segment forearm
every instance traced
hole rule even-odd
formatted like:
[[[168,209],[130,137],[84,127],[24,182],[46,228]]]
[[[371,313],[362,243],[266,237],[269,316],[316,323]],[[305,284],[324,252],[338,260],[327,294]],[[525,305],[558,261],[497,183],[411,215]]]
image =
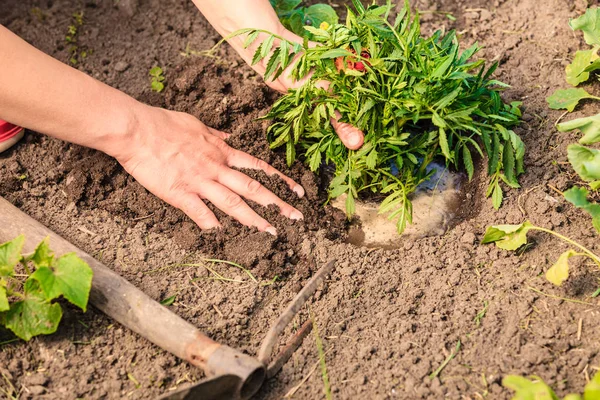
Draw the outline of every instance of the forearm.
[[[135,112],[141,104],[123,93],[100,82],[79,71],[64,64],[36,49],[0,25],[0,59],[4,61],[0,78],[0,118],[36,131],[64,140],[103,151],[118,157],[118,139],[132,131],[132,125],[136,123]]]

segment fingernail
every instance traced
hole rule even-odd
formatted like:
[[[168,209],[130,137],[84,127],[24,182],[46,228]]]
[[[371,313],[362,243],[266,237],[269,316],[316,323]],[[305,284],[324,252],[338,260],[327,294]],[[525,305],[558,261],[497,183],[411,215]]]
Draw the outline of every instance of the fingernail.
[[[277,236],[277,230],[273,227],[271,226],[267,228],[264,230],[274,236]]]
[[[360,134],[355,132],[350,135],[348,139],[348,144],[353,147],[357,146],[360,144],[361,138]]]
[[[303,218],[303,217],[302,213],[297,210],[294,210],[290,215],[290,219],[295,220],[302,220]]]
[[[298,185],[297,185],[291,190],[296,193],[299,198],[301,198],[305,195],[305,191],[302,186]]]

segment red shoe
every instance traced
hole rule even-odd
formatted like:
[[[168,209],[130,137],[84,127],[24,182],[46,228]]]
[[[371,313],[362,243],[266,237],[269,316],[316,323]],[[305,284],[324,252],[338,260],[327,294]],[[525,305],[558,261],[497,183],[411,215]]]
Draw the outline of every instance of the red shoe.
[[[24,134],[24,130],[23,128],[7,122],[0,119],[0,153],[1,153],[11,147],[15,144],[22,138]]]

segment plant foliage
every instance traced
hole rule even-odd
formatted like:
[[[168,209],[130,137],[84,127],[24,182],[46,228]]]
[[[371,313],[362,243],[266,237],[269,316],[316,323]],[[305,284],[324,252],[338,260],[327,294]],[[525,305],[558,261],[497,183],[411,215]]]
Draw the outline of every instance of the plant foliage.
[[[325,4],[315,4],[308,7],[301,7],[302,0],[270,0],[271,4],[275,10],[280,20],[285,27],[291,31],[302,37],[307,36],[310,40],[312,37],[310,32],[304,29],[304,26],[319,26],[324,22],[330,25],[338,23],[338,16],[334,9],[329,5]]]
[[[580,244],[554,231],[533,225],[528,220],[523,223],[518,225],[496,225],[488,228],[482,241],[482,244],[495,243],[498,248],[514,251],[518,249],[527,243],[527,233],[532,230],[536,230],[548,233],[562,240],[579,249],[580,252],[570,249],[562,253],[554,264],[547,270],[546,275],[547,280],[559,287],[569,276],[569,267],[568,260],[574,256],[581,256],[589,258],[600,268],[600,258],[595,254]],[[573,194],[573,200],[580,204],[585,204],[587,193],[580,193],[577,195]]]
[[[317,43],[294,43],[270,33],[254,53],[253,64],[268,58],[264,79],[275,79],[291,69],[291,78],[297,80],[308,77],[305,84],[280,98],[264,118],[274,120],[267,133],[272,148],[285,147],[288,165],[301,157],[315,173],[325,164],[335,165],[335,176],[329,187],[330,199],[346,194],[346,211],[349,217],[354,213],[356,198],[364,191],[385,195],[379,211],[396,221],[399,233],[411,222],[412,208],[409,196],[419,184],[429,178],[428,165],[435,157],[444,158],[448,166],[464,168],[471,179],[475,173],[474,155],[487,156],[487,171],[491,177],[487,195],[492,197],[494,206],[499,209],[503,196],[502,182],[512,188],[519,188],[517,178],[523,171],[524,143],[511,128],[518,124],[521,115],[518,102],[504,104],[499,93],[507,85],[491,78],[498,64],[487,68],[483,60],[471,60],[480,47],[476,44],[461,52],[455,31],[445,34],[439,31],[428,37],[421,36],[418,12],[413,15],[407,2],[393,22],[387,21],[392,5],[363,7],[360,1],[354,1],[354,9],[348,9],[346,24],[324,23],[319,26],[303,26]],[[354,125],[365,133],[365,144],[358,150],[348,150],[335,133],[330,122],[337,110],[341,115],[341,121]],[[254,29],[243,29],[231,35],[246,35],[246,47],[254,42],[262,31]],[[327,91],[319,83],[323,81],[330,82]]]
[[[510,375],[503,378],[502,385],[516,392],[511,400],[561,400],[559,398],[549,385],[547,385],[540,377],[532,376],[530,380],[522,376]],[[597,373],[585,386],[583,395],[577,394],[569,394],[562,399],[565,400],[600,400],[600,373]]]
[[[600,143],[600,114],[592,116],[580,118],[558,124],[557,129],[561,132],[580,130],[583,135],[577,144],[570,144],[567,149],[569,161],[577,173],[597,195],[600,188],[600,150],[589,146]],[[600,8],[589,8],[584,15],[570,21],[570,25],[573,30],[581,30],[587,43],[592,46],[592,49],[576,52],[573,62],[566,67],[566,79],[569,84],[576,86],[588,80],[591,73],[600,69],[600,59],[597,54],[600,47]],[[557,109],[565,109],[569,112],[573,111],[581,100],[588,99],[600,100],[600,97],[589,94],[584,88],[570,88],[568,89],[559,89],[547,99],[550,108]],[[600,233],[600,204],[589,202],[588,198],[591,194],[587,189],[576,186],[564,193],[565,198],[575,206],[584,210],[591,215],[594,228]]]
[[[76,306],[86,311],[92,280],[93,273],[90,266],[73,253],[69,253],[57,258],[49,247],[48,238],[41,242],[32,254],[22,255],[22,249],[26,238],[22,235],[13,240],[0,245],[0,326],[4,326],[9,329],[17,336],[26,341],[37,335],[55,333],[62,316],[62,309],[60,304],[52,301],[62,296]],[[15,268],[20,264],[24,268],[26,277],[24,281],[15,277]],[[29,270],[31,266],[35,267],[33,271]]]
[[[163,69],[157,66],[154,67],[149,70],[149,74],[151,78],[151,89],[156,92],[159,93],[164,89],[164,82],[165,78],[163,73]]]

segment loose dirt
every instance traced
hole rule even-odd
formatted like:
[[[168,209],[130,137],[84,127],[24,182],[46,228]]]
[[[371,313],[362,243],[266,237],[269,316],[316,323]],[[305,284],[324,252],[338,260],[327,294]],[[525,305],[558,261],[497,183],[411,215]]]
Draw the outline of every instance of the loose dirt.
[[[165,2],[154,0],[127,1],[5,0],[0,6],[0,22],[42,50],[66,63],[70,57],[64,38],[74,13],[84,11],[84,25],[80,28],[79,45],[89,52],[75,67],[147,103],[194,114],[210,126],[232,133],[231,144],[267,161],[305,186],[307,198],[298,200],[280,180],[253,172],[254,176],[305,214],[305,220],[293,223],[280,217],[276,210],[254,207],[274,223],[280,235],[276,238],[244,227],[219,213],[225,229],[218,232],[201,232],[185,215],[152,196],[108,156],[31,132],[13,149],[0,155],[0,194],[131,281],[157,301],[176,295],[170,308],[220,342],[254,355],[269,326],[319,265],[335,257],[338,261],[335,271],[309,304],[323,340],[329,377],[334,398],[477,398],[509,399],[511,393],[501,387],[501,378],[508,374],[538,375],[555,385],[559,394],[582,390],[588,376],[600,369],[600,302],[592,297],[600,275],[592,266],[577,265],[567,285],[559,289],[546,282],[542,274],[566,247],[543,234],[532,235],[530,248],[520,254],[510,253],[478,244],[488,224],[518,223],[526,219],[578,239],[591,250],[600,251],[600,242],[586,216],[571,207],[551,187],[564,190],[576,180],[566,161],[566,145],[577,140],[577,133],[558,134],[552,125],[561,113],[548,110],[544,98],[564,84],[563,68],[583,40],[571,32],[566,22],[584,11],[586,3],[563,0],[534,1],[424,0],[410,2],[423,11],[423,31],[457,29],[465,46],[476,41],[485,46],[482,56],[501,62],[496,77],[512,85],[503,98],[524,101],[524,121],[518,131],[527,145],[526,170],[520,191],[508,191],[504,206],[497,213],[485,198],[486,180],[483,170],[467,188],[459,216],[442,236],[405,240],[397,250],[370,249],[346,244],[345,215],[326,205],[321,181],[299,163],[287,168],[282,154],[269,150],[264,134],[266,123],[255,121],[278,96],[228,47],[221,48],[218,60],[195,55],[215,44],[219,37],[188,0]],[[202,373],[147,342],[92,308],[85,314],[68,307],[57,334],[19,343],[8,332],[0,331],[0,388],[18,391],[21,399],[148,399],[202,378]],[[277,377],[267,383],[256,398],[279,399],[312,372],[319,358],[314,336],[310,335]],[[325,397],[319,369],[300,386],[293,398],[308,399]],[[166,90],[160,94],[150,92],[149,69],[157,64],[166,70]],[[239,262],[261,282],[255,285],[239,267],[206,262],[207,257]],[[461,341],[461,349],[437,377],[429,377]],[[597,113],[596,104],[586,104],[575,116]],[[218,281],[203,265],[207,265],[234,282]],[[298,327],[309,315],[306,309],[295,323]],[[451,22],[444,13],[451,12],[457,19]]]

